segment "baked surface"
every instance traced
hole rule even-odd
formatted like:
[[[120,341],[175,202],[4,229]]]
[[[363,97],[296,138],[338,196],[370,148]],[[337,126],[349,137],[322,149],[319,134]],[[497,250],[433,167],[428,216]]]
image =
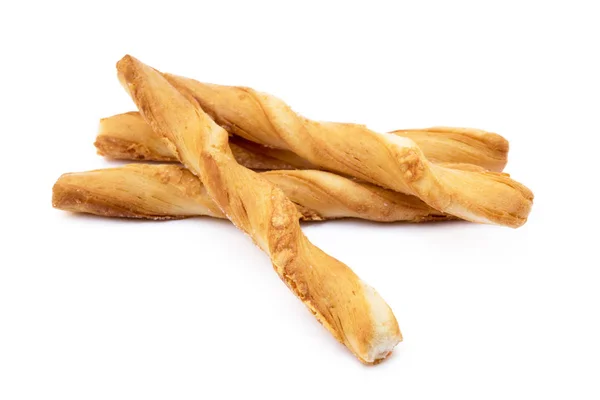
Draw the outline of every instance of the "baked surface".
[[[53,207],[68,211],[88,213],[102,216],[153,219],[172,219],[203,215],[221,218],[226,218],[207,193],[201,181],[184,167],[176,164],[157,165],[153,164],[131,164],[126,166],[91,171],[65,174],[58,179],[53,188]],[[361,183],[327,172],[310,170],[264,171],[261,176],[280,188],[297,207],[303,221],[315,221],[350,217],[382,222],[402,221],[413,222],[450,220],[454,217],[438,212],[415,197],[392,191],[367,183]]]
[[[387,357],[402,338],[395,318],[390,308],[374,289],[365,284],[346,265],[326,254],[307,239],[300,229],[297,209],[282,191],[256,173],[238,164],[232,154],[228,144],[228,133],[213,121],[190,95],[175,88],[156,70],[129,56],[125,56],[116,66],[120,80],[153,130],[167,139],[168,145],[181,162],[204,182],[208,194],[230,220],[270,256],[274,269],[291,290],[296,294],[323,325],[364,363],[375,363]]]
[[[216,122],[233,134],[264,145],[294,152],[299,156],[320,168],[350,176],[396,191],[416,196],[433,208],[469,221],[518,227],[525,223],[532,205],[533,195],[530,190],[507,175],[493,172],[460,170],[431,163],[413,140],[393,134],[373,132],[363,125],[312,121],[295,113],[289,106],[276,97],[244,87],[235,87],[201,83],[192,79],[169,74],[164,74],[171,84],[194,99]]]

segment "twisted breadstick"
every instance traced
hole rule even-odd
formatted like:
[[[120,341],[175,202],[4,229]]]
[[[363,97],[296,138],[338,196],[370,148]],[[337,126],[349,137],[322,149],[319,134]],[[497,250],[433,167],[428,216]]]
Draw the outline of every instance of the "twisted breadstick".
[[[328,255],[310,243],[300,230],[296,209],[280,190],[257,174],[237,164],[228,146],[228,134],[208,117],[192,98],[185,96],[168,83],[159,72],[126,55],[117,65],[120,80],[153,130],[161,134],[184,165],[201,178],[210,197],[235,225],[252,237],[256,244],[268,254],[278,275],[333,335],[365,363],[375,363],[388,356],[401,337],[395,317],[387,304],[373,289],[365,284],[344,264]]]
[[[138,112],[129,112],[101,119],[97,137],[94,144],[99,154],[113,159],[130,160],[163,161],[178,161],[176,156],[169,148],[162,137],[153,131]],[[269,148],[232,135],[229,145],[237,162],[250,169],[263,170],[280,170],[300,168],[315,168],[310,164],[291,152],[284,150]]]
[[[411,139],[417,144],[429,161],[440,163],[463,163],[476,165],[490,171],[501,172],[506,165],[509,147],[508,141],[500,135],[481,130],[466,128],[440,127],[434,127],[425,129],[396,130],[389,133]]]
[[[499,135],[475,129],[437,127],[425,129],[401,130],[390,132],[397,135],[410,138],[418,145],[429,160],[440,163],[467,163],[477,165],[491,171],[502,171],[507,161],[508,141]],[[154,132],[137,112],[130,112],[101,119],[98,133],[95,144],[100,155],[116,159],[158,161],[177,161],[176,157],[171,154],[159,135]],[[262,146],[233,135],[230,139],[230,147],[238,162],[251,169],[315,169],[316,167],[289,151]]]
[[[533,196],[530,190],[505,175],[489,172],[460,171],[431,163],[412,140],[392,134],[378,134],[361,125],[333,123],[321,123],[309,120],[296,114],[283,102],[275,97],[246,88],[221,86],[201,83],[187,78],[166,74],[166,78],[176,87],[194,97],[205,111],[219,124],[232,133],[261,144],[291,151],[312,163],[328,170],[351,176],[400,192],[417,196],[430,206],[443,212],[471,221],[517,227],[525,223],[531,207]]]
[[[175,219],[203,215],[221,218],[227,218],[210,198],[199,179],[183,167],[176,165],[158,165],[132,164],[127,166],[84,172],[63,174],[53,186],[53,207],[69,211],[87,213],[104,216],[155,219]],[[295,203],[304,220],[314,221],[328,219],[351,217],[383,222],[398,221],[410,221],[415,222],[451,219],[451,217],[434,210],[415,197],[388,190],[366,183],[359,183],[328,172],[308,170],[262,172],[261,176],[280,188],[288,198]]]
[[[199,179],[183,167],[176,165],[156,165],[133,164],[120,167],[77,173],[63,174],[54,185],[52,201],[53,207],[67,211],[79,212],[112,217],[141,218],[155,220],[176,219],[203,215],[219,218],[227,218],[211,199]]]
[[[280,185],[286,195],[298,205],[306,205],[310,201],[314,201],[311,208],[299,207],[303,213],[305,220],[342,217],[353,217],[381,221],[420,221],[438,219],[443,213],[437,212],[417,199],[410,198],[403,194],[387,190],[363,183],[359,184],[337,177],[337,184],[326,174],[319,174],[314,171],[299,174],[294,180],[290,174],[283,174],[279,171],[274,173],[271,180],[268,175],[264,176],[273,182]],[[449,128],[431,128],[427,130],[397,131],[419,138],[439,164],[456,169],[478,172],[486,172],[476,164],[489,164],[493,161],[494,146],[507,149],[509,144],[501,136],[471,129]],[[95,145],[101,155],[118,159],[168,161],[177,161],[176,156],[169,148],[162,137],[153,131],[138,112],[130,112],[102,119]],[[279,169],[310,168],[310,164],[289,151],[266,147],[235,136],[230,136],[230,146],[237,162],[251,169]],[[334,207],[317,187],[328,187],[330,193],[333,187],[345,188],[337,192],[338,200],[344,203],[350,196],[358,200],[350,207]],[[375,206],[370,202],[368,192],[377,194],[378,199],[393,199],[398,206],[395,211]],[[444,163],[444,159],[471,161],[470,164]],[[389,214],[373,213],[374,208],[389,211]],[[304,190],[299,192],[298,182],[303,182]],[[100,178],[101,171],[94,171],[94,177]],[[333,209],[337,212],[329,214],[322,211]],[[86,185],[85,180],[79,182],[80,187]],[[84,178],[81,174],[69,179]],[[355,210],[368,210],[365,214]],[[128,190],[136,192],[129,184]],[[114,196],[110,192],[102,196]],[[79,210],[83,212],[99,213],[91,211]],[[116,216],[122,211],[115,211]],[[99,215],[107,215],[105,211]]]

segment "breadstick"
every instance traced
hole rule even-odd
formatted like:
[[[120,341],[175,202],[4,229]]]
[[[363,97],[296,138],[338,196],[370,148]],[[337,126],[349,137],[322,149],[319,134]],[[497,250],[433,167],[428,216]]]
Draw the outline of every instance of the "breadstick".
[[[88,213],[103,216],[154,219],[176,219],[204,215],[220,218],[227,218],[212,201],[199,179],[185,168],[176,164],[160,165],[132,164],[126,166],[62,175],[53,186],[53,207],[67,211]],[[296,204],[303,220],[315,221],[348,217],[358,218],[382,222],[401,221],[419,222],[454,219],[431,208],[415,197],[388,190],[366,183],[360,183],[328,172],[308,170],[262,172],[261,176],[282,189],[285,195]]]
[[[292,151],[320,168],[350,176],[400,192],[417,196],[433,208],[469,221],[518,227],[525,223],[531,208],[533,195],[529,189],[504,175],[491,172],[460,171],[437,165],[427,160],[415,142],[407,138],[391,134],[382,134],[374,132],[361,125],[311,121],[295,113],[283,102],[273,96],[242,87],[231,87],[200,83],[191,79],[165,74],[166,79],[181,91],[187,91],[215,121],[232,133],[264,145]]]
[[[506,165],[509,147],[508,141],[500,135],[476,129],[445,127],[431,127],[433,128],[421,129],[397,130],[390,133],[411,139],[419,146],[426,158],[430,161],[438,163],[457,163],[474,164],[490,171],[501,172]]]
[[[52,200],[53,207],[67,211],[93,214],[103,216],[159,220],[178,219],[195,216],[209,216],[219,218],[227,218],[211,199],[199,179],[183,167],[174,164],[162,165],[131,164],[125,166],[84,172],[63,174],[54,185]]]
[[[426,129],[400,130],[390,133],[410,138],[418,145],[429,160],[440,163],[468,163],[480,166],[491,171],[502,171],[507,161],[508,141],[499,135],[475,129],[435,127]],[[177,161],[176,157],[171,153],[158,134],[154,133],[137,112],[130,112],[101,119],[98,133],[95,144],[99,154],[113,159],[160,161]],[[238,162],[251,169],[315,169],[316,167],[289,151],[266,147],[243,139],[233,135],[230,139],[230,147]]]
[[[123,160],[168,161],[178,161],[176,157],[165,143],[163,138],[152,130],[138,112],[129,112],[101,119],[97,137],[94,144],[99,154],[106,157]],[[232,152],[237,161],[248,168],[258,170],[282,170],[299,168],[303,169],[314,168],[313,165],[303,160],[292,152],[266,147],[232,135],[229,144]]]
[[[301,231],[295,206],[280,190],[258,174],[238,164],[229,149],[227,132],[210,119],[194,99],[177,91],[159,72],[126,55],[117,65],[120,80],[153,130],[162,135],[182,163],[192,172],[200,177],[210,197],[235,225],[249,235],[259,247],[268,254],[278,275],[331,333],[363,362],[369,364],[375,363],[387,357],[402,338],[395,318],[390,308],[375,290],[365,284],[346,265],[326,254],[310,242]]]

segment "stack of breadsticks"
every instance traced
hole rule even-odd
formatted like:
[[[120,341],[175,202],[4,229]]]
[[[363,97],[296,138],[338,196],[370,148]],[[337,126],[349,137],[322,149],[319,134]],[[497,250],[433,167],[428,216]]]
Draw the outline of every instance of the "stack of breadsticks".
[[[269,256],[277,274],[329,331],[364,363],[373,364],[385,359],[402,339],[397,322],[390,308],[375,290],[362,281],[348,266],[328,255],[310,242],[300,229],[299,220],[321,220],[348,217],[379,221],[431,221],[455,219],[517,227],[525,223],[532,204],[532,192],[502,172],[507,160],[508,142],[499,135],[473,129],[437,128],[376,133],[361,125],[312,121],[293,112],[289,106],[277,98],[248,88],[214,85],[160,72],[128,55],[117,63],[119,80],[140,110],[102,119],[95,145],[101,155],[114,159],[171,162],[167,164],[138,163],[115,168],[62,175],[53,187],[53,206],[60,209],[106,216],[157,219],[175,219],[202,215],[228,219],[248,235]]]

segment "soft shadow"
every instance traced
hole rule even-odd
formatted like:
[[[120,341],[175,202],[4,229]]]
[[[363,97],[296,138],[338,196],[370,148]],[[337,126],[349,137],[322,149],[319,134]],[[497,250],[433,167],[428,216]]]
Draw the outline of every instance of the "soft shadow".
[[[205,216],[199,216],[176,218],[159,219],[133,218],[122,217],[102,216],[84,213],[78,213],[58,210],[62,215],[64,219],[76,221],[85,221],[96,222],[100,221],[104,222],[108,221],[112,221],[116,223],[145,224],[152,224],[186,220],[194,220],[200,222],[207,222],[209,221],[214,224],[232,225],[230,221],[224,219]]]
[[[311,228],[319,226],[337,226],[341,228],[358,227],[376,227],[379,229],[410,229],[415,230],[428,229],[434,226],[437,228],[440,227],[450,227],[454,228],[461,226],[473,225],[472,222],[461,220],[451,220],[429,221],[415,223],[415,222],[400,221],[390,222],[382,222],[353,218],[342,218],[340,219],[322,221],[302,221],[301,223],[302,227]]]

